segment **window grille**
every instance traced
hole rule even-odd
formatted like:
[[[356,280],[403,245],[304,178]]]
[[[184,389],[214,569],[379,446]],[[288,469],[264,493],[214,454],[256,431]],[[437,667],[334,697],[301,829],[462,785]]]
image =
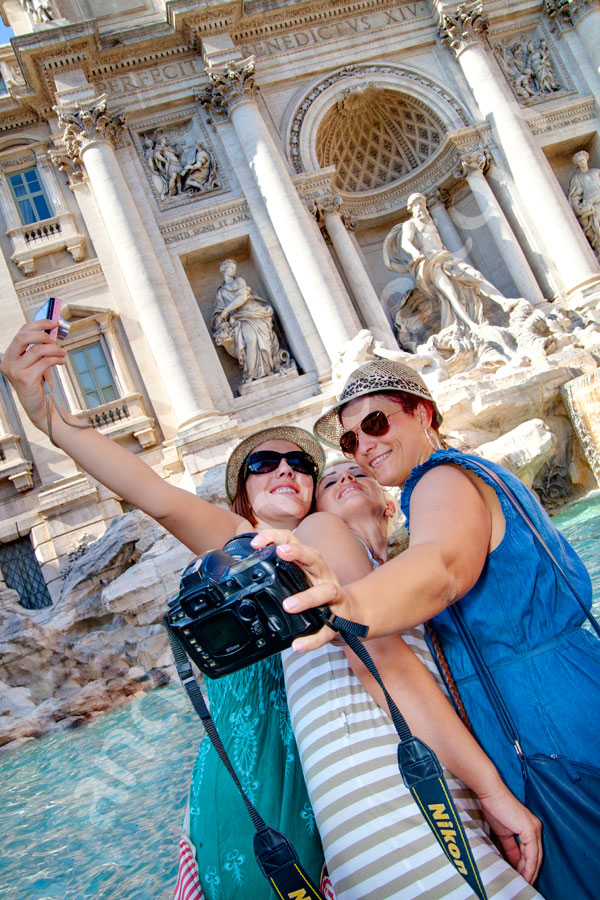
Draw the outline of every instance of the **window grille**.
[[[50,218],[54,215],[43,189],[37,168],[36,167],[8,175],[8,181],[15,199],[23,225],[29,225],[38,221]]]
[[[70,359],[87,408],[91,409],[118,399],[119,394],[109,366],[107,358],[101,343],[98,341],[68,352]]]
[[[39,609],[53,605],[45,583],[29,537],[24,537],[7,543],[0,544],[0,569],[8,588],[16,590],[20,598],[20,604],[27,609]]]

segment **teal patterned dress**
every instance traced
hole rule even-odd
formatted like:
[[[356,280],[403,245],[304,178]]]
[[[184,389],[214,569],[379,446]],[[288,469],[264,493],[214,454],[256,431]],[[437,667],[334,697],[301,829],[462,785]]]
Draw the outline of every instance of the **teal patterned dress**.
[[[245,791],[267,824],[281,831],[291,840],[308,875],[318,884],[323,860],[323,852],[303,776],[288,711],[280,656],[276,655],[218,680],[206,679],[211,715]],[[261,900],[271,900],[272,890],[257,864],[253,850],[254,829],[241,796],[209,740],[205,738],[201,743],[192,774],[190,793],[190,837],[196,849],[200,879],[206,900],[239,900],[240,896]]]

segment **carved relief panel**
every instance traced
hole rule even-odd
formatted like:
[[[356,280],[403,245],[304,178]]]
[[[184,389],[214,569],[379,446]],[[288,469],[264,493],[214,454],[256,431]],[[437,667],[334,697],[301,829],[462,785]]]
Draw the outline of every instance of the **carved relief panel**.
[[[529,105],[552,99],[574,90],[574,86],[563,64],[557,51],[542,29],[525,33],[513,33],[494,43],[493,48],[495,55],[514,94],[522,104]]]
[[[190,115],[184,119],[174,122],[165,118],[137,125],[136,132],[132,135],[149,184],[160,208],[165,209],[226,190],[228,186],[217,161],[213,146],[203,125],[195,116]]]

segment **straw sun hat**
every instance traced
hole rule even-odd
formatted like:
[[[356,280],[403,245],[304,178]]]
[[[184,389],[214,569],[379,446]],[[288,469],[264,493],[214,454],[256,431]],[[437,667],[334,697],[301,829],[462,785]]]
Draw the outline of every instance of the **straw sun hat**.
[[[429,401],[433,404],[435,414],[438,425],[442,423],[442,417],[430,392],[421,376],[407,365],[397,361],[379,359],[365,363],[351,373],[345,385],[338,403],[322,415],[315,424],[314,431],[318,438],[328,445],[339,449],[339,439],[345,430],[340,421],[339,412],[350,401],[363,396],[391,391],[413,395]]]
[[[266,441],[283,440],[291,442],[307,453],[315,460],[319,474],[322,470],[325,462],[325,455],[324,450],[312,434],[304,429],[294,426],[283,425],[260,430],[248,436],[235,447],[228,460],[226,467],[226,491],[231,502],[236,494],[238,476],[246,458],[255,448]]]

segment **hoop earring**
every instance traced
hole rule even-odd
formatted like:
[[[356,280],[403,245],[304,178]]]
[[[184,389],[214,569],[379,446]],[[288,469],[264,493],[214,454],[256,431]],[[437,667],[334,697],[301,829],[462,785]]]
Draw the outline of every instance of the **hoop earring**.
[[[437,447],[434,443],[431,436],[429,427],[423,430],[427,440],[433,452],[442,449],[442,446],[439,438],[436,432],[434,432],[435,437],[437,445]]]

